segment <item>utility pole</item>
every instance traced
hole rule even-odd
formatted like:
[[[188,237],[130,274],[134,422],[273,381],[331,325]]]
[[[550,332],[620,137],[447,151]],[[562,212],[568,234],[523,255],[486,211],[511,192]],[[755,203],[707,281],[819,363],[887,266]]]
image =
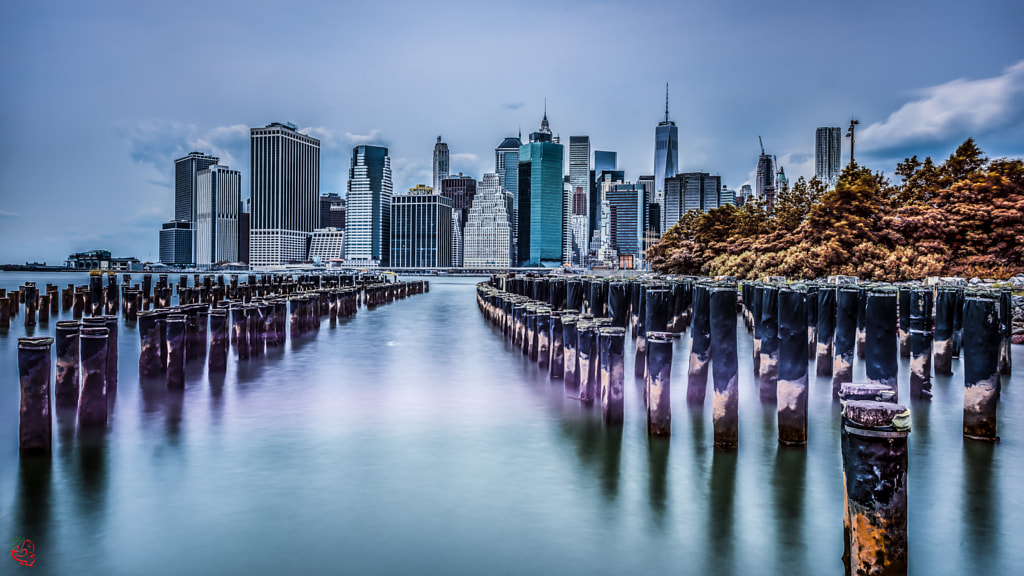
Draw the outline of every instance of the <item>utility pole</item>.
[[[850,138],[851,159],[850,163],[853,164],[854,162],[855,130],[855,128],[860,122],[852,118],[850,124],[847,135],[846,136]]]

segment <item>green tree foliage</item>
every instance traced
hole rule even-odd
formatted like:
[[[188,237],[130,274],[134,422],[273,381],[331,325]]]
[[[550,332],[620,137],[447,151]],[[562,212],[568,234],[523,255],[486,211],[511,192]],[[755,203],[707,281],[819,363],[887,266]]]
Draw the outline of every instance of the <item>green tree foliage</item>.
[[[970,138],[942,164],[910,157],[896,167],[901,183],[892,185],[880,174],[852,163],[844,170],[835,188],[829,191],[819,179],[801,180],[779,192],[773,209],[760,202],[750,202],[742,207],[724,206],[702,214],[692,210],[670,229],[648,255],[655,269],[669,273],[727,275],[748,278],[776,275],[809,278],[839,274],[889,281],[905,280],[933,275],[972,275],[1003,278],[1024,271],[1024,163],[1019,159],[990,161]]]

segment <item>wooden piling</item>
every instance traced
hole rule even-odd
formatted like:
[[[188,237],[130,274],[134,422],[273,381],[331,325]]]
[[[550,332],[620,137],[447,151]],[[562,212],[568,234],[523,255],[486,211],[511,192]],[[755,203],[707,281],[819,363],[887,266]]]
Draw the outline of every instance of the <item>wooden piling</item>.
[[[996,417],[1001,388],[999,369],[1000,345],[1000,328],[997,299],[979,292],[965,295],[963,345],[964,359],[964,404],[963,433],[965,438],[987,441],[997,441]]]
[[[622,425],[624,412],[624,349],[625,327],[605,326],[598,329],[597,338],[597,344],[599,351],[600,393],[602,412],[602,420],[606,426],[617,426]]]
[[[709,310],[713,384],[714,388],[712,413],[714,432],[714,446],[722,448],[731,448],[736,446],[738,441],[738,372],[736,318],[737,293],[735,287],[727,286],[717,286],[711,289],[709,301]]]
[[[646,361],[647,367],[647,374],[645,380],[645,398],[647,398],[647,429],[649,435],[666,437],[671,435],[671,372],[674,338],[672,332],[658,332],[648,331],[647,336]]]
[[[51,348],[53,343],[53,338],[18,338],[18,365],[21,395],[19,430],[19,451],[21,455],[48,454],[52,451],[52,419],[50,409]]]
[[[83,380],[78,409],[78,428],[106,429],[108,415],[107,390],[108,331],[106,327],[94,326],[84,326],[80,331],[80,357]]]

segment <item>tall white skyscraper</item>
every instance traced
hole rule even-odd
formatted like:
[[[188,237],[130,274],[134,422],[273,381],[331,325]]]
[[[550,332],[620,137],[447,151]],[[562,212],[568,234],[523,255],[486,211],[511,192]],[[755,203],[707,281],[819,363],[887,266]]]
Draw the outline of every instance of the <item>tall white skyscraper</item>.
[[[512,220],[513,224],[512,233],[513,250],[517,255],[518,205],[519,152],[521,145],[521,133],[519,137],[508,137],[495,149],[496,165],[496,170],[499,180],[499,186],[512,196],[513,202]]]
[[[816,132],[815,175],[822,181],[827,183],[830,187],[834,187],[839,177],[841,170],[842,129],[838,127],[819,127]]]
[[[484,174],[469,212],[464,235],[464,268],[506,268],[514,266],[514,254],[512,246],[512,218],[513,200],[510,193],[501,188],[498,174]]]
[[[265,128],[251,128],[251,194],[250,265],[257,268],[275,266],[306,258],[307,238],[318,225],[319,217],[320,143],[316,138],[297,132],[294,123],[272,123]]]
[[[654,175],[655,181],[655,198],[660,199],[665,191],[664,182],[665,178],[674,176],[678,171],[678,131],[674,122],[669,119],[668,96],[668,87],[666,83],[666,98],[665,119],[659,123],[656,130],[655,167]]]
[[[201,268],[208,268],[219,262],[237,262],[239,258],[238,249],[238,222],[239,218],[241,177],[240,172],[221,165],[214,165],[197,173],[196,215],[195,230],[196,265]]]
[[[438,136],[434,149],[433,156],[433,189],[435,194],[440,194],[442,190],[442,180],[448,177],[450,170],[450,155],[448,145],[442,141],[442,137]]]
[[[346,261],[362,266],[389,265],[390,260],[391,220],[391,207],[393,190],[390,158],[386,147],[367,145],[353,147],[348,180],[346,224]]]

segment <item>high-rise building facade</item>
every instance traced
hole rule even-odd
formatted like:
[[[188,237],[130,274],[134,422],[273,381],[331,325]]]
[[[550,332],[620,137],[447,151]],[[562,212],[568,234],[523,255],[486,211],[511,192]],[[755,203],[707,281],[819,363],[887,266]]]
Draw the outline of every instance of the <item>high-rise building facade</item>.
[[[332,261],[339,262],[344,259],[344,230],[334,227],[325,227],[313,231],[310,243],[309,258],[317,265],[329,265]]]
[[[530,142],[519,148],[518,205],[518,257],[520,266],[529,267],[545,266],[550,267],[562,266],[563,258],[563,221],[564,199],[563,187],[564,155],[562,144],[554,144],[545,112],[540,131],[530,134]]]
[[[175,176],[174,180],[175,198],[175,221],[191,223],[193,237],[195,232],[197,177],[198,173],[219,162],[218,157],[194,151],[181,158],[175,160]],[[195,251],[196,243],[194,237],[190,244],[192,252],[187,261],[179,264],[190,264],[195,263]],[[174,229],[181,231],[180,227]]]
[[[393,196],[391,207],[391,255],[390,266],[396,268],[444,268],[452,266],[452,200],[441,195],[405,194]]]
[[[669,119],[668,96],[668,89],[666,85],[666,98],[665,119],[659,123],[656,130],[654,177],[655,177],[655,201],[659,201],[665,190],[665,179],[674,176],[678,170],[678,130],[674,122]]]
[[[306,259],[308,238],[319,222],[320,144],[318,139],[298,132],[292,123],[272,123],[265,128],[251,128],[251,178],[250,265],[254,267],[269,267]]]
[[[673,177],[666,179],[664,200],[661,204],[662,222],[662,230],[666,231],[678,222],[681,217],[689,210],[697,210],[701,212],[706,212],[719,206],[721,187],[721,176],[700,172],[680,173]]]
[[[815,175],[830,187],[834,187],[840,175],[842,136],[842,130],[838,127],[820,127],[816,129]]]
[[[766,154],[762,152],[758,160],[754,193],[755,197],[759,199],[765,198],[768,196],[774,196],[775,186],[775,164],[774,157]]]
[[[522,145],[521,137],[506,137],[495,150],[495,171],[499,178],[499,186],[513,197],[513,209],[512,218],[513,224],[512,235],[513,249],[517,255],[516,245],[518,230],[518,167],[519,149]],[[514,262],[518,256],[513,256]]]
[[[598,174],[603,171],[612,171],[617,170],[617,152],[611,151],[594,150],[594,161],[593,170]]]
[[[160,263],[175,266],[186,266],[193,263],[193,234],[191,222],[180,220],[172,220],[163,224],[159,234]]]
[[[319,220],[317,228],[340,227],[344,227],[343,221],[345,201],[336,192],[319,196]],[[340,208],[340,216],[343,222],[339,225],[334,223],[336,216],[334,215],[335,207]]]
[[[346,261],[355,261],[357,265],[366,266],[380,265],[387,266],[390,260],[392,185],[392,178],[390,158],[386,146],[360,145],[353,148],[348,181],[346,223]]]
[[[450,153],[448,145],[442,141],[442,137],[438,135],[433,154],[433,190],[439,192],[442,190],[442,180],[448,177],[450,169]]]
[[[221,165],[213,165],[197,174],[196,217],[194,228],[196,263],[199,268],[209,268],[219,262],[232,263],[238,261],[239,220],[241,176],[240,172]]]
[[[511,194],[500,187],[500,178],[498,174],[490,173],[484,175],[480,183],[464,229],[464,243],[463,266],[467,268],[508,268],[515,265],[515,257],[512,247],[512,222],[513,200]]]
[[[634,268],[642,257],[643,237],[644,191],[642,187],[627,183],[611,185],[605,192],[608,210],[609,246],[617,255],[616,265],[620,268]]]
[[[566,221],[563,228],[566,235],[566,250],[570,257],[566,259],[571,263],[579,262],[585,256],[585,252],[581,255],[576,253],[580,244],[574,241],[573,216],[579,214],[589,214],[589,208],[585,205],[589,202],[590,178],[590,164],[591,146],[589,136],[570,136],[569,149],[569,172],[568,207],[566,214]],[[585,204],[578,213],[576,205],[581,198]],[[584,230],[582,235],[583,239],[589,236],[588,231]],[[582,246],[585,251],[586,242],[584,241]]]
[[[477,181],[473,178],[460,173],[456,176],[449,176],[442,180],[441,185],[440,194],[448,198],[452,201],[452,209],[462,212],[465,217],[472,205],[475,196],[477,192]]]

